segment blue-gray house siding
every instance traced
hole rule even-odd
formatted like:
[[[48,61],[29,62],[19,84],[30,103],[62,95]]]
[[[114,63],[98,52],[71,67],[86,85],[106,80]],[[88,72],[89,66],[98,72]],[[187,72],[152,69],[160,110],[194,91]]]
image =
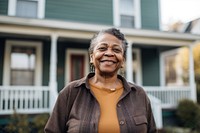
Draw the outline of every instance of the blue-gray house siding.
[[[59,0],[59,2],[54,0],[46,0],[46,7],[45,14],[45,18],[50,19],[58,19],[72,21],[76,21],[88,23],[104,24],[108,25],[112,25],[113,23],[113,4],[112,0],[100,0],[102,1],[96,0]]]
[[[8,7],[8,0],[0,0],[0,14],[5,15],[7,15]]]

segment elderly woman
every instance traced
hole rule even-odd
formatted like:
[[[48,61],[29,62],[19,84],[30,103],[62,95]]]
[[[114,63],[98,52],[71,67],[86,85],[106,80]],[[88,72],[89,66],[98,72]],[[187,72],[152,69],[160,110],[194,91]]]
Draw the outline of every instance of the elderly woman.
[[[126,79],[119,75],[118,74],[118,70],[123,67],[125,62],[126,48],[127,43],[125,38],[123,34],[118,30],[114,28],[110,29],[103,30],[98,33],[92,38],[89,50],[90,58],[90,62],[94,68],[94,73],[90,73],[85,77],[79,80],[74,81],[70,83],[60,92],[54,108],[52,113],[46,125],[45,130],[46,133],[62,133],[66,132],[73,133],[134,133],[156,133],[156,128],[151,108],[150,102],[146,94],[142,88],[132,83],[127,82]]]

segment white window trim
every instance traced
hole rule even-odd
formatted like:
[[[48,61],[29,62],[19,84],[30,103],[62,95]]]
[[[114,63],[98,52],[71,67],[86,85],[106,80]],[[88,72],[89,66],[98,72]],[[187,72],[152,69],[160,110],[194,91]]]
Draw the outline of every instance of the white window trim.
[[[162,25],[161,14],[162,16],[161,11],[161,2],[162,1],[158,0],[158,10],[159,24],[159,31],[160,29],[162,32],[163,28],[162,30]]]
[[[134,11],[135,21],[135,28],[137,29],[141,28],[141,13],[140,2],[142,1],[138,0],[134,0],[134,4],[135,2],[134,6],[135,12]],[[113,18],[114,26],[119,27],[120,27],[121,23],[120,25],[120,19],[119,0],[113,0]]]
[[[136,71],[136,79],[135,80],[136,84],[140,85],[144,84],[142,82],[142,72],[141,59],[141,54],[140,49],[134,48],[133,49],[133,53],[137,54],[136,55],[136,61],[138,66],[136,67],[138,67]]]
[[[4,68],[3,77],[3,85],[10,85],[10,67],[11,51],[11,47],[14,46],[18,46],[35,47],[36,49],[36,61],[35,74],[34,81],[35,81],[34,85],[37,86],[41,86],[42,84],[42,43],[40,42],[21,41],[9,40],[6,41],[5,52]]]
[[[161,78],[160,83],[161,86],[166,86],[165,79],[165,60],[164,62],[165,57],[173,54],[177,54],[179,49],[178,47],[177,49],[175,49],[163,52],[160,54],[160,80]]]
[[[45,1],[47,0],[29,0],[32,1],[38,1],[38,10],[37,14],[38,12],[37,17],[41,19],[44,18],[45,10]],[[11,16],[16,16],[16,6],[17,0],[9,0],[8,3],[8,15]]]
[[[65,56],[66,61],[65,62],[65,70],[66,68],[65,73],[65,83],[69,83],[70,81],[69,82],[70,78],[70,74],[69,74],[71,70],[70,68],[71,64],[70,54],[71,56],[71,54],[75,54],[79,55],[82,54],[84,55],[86,60],[85,60],[84,64],[85,62],[85,68],[84,72],[85,71],[84,75],[87,75],[89,72],[89,61],[88,54],[88,50],[78,49],[74,49],[68,48],[70,49],[67,49],[65,53],[66,53]]]

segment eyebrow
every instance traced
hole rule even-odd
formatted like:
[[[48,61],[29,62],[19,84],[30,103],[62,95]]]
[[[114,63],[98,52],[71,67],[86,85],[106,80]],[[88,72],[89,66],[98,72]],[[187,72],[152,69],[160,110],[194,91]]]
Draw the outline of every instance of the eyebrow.
[[[103,43],[99,43],[99,45],[103,45],[107,46],[109,44],[105,42],[101,42]],[[117,44],[113,44],[113,46],[117,46],[120,47],[122,45]]]

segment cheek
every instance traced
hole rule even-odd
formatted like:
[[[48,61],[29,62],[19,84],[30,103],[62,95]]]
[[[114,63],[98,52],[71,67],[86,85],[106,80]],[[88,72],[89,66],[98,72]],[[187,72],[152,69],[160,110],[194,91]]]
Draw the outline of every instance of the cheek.
[[[97,53],[94,53],[93,57],[93,61],[95,61],[99,59],[103,56],[103,53],[95,52]]]
[[[122,55],[118,55],[117,58],[119,61],[123,63],[124,61],[124,57]]]

